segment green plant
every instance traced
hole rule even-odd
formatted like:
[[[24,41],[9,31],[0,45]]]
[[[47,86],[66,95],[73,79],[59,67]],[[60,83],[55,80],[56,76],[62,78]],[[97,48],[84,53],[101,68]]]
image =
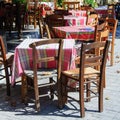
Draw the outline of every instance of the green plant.
[[[64,0],[57,0],[57,5],[58,7],[62,7],[62,1]]]
[[[86,5],[90,5],[92,8],[93,6],[93,8],[98,6],[96,1],[94,0],[84,0],[84,4]]]
[[[26,0],[12,0],[13,3],[26,3]]]

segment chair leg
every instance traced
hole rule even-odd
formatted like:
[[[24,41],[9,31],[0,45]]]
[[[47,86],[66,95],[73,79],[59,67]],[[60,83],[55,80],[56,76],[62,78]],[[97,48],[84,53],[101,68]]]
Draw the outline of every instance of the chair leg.
[[[103,112],[103,88],[102,86],[99,90],[99,96],[98,100],[99,100],[98,104],[99,112]]]
[[[79,81],[79,89],[80,87],[79,92],[79,98],[80,102],[79,100],[80,104],[79,102],[80,106],[80,114],[82,118],[85,117],[85,113],[84,104],[84,88],[83,83],[82,85]]]
[[[62,103],[62,108],[67,102],[67,93],[68,95],[67,90],[67,85],[68,81],[65,76],[62,75],[62,79],[61,79],[62,81],[61,85],[61,89]]]
[[[34,30],[37,26],[36,17],[34,14]]]
[[[111,56],[110,61],[110,65],[113,66],[114,60],[114,43],[112,41],[111,46],[111,54],[110,52]]]
[[[54,92],[53,85],[50,85],[50,92],[51,98],[53,101],[54,97]],[[53,79],[51,77],[50,79],[50,83],[53,83]]]
[[[37,84],[38,81],[34,79],[34,86],[35,98],[35,103],[36,111],[40,111],[40,102],[39,93],[38,82]]]
[[[58,79],[57,82],[57,87],[58,99],[58,106],[61,110],[63,108],[62,97],[62,85],[60,79]]]
[[[23,103],[27,103],[27,98],[26,100],[27,92],[27,82],[26,77],[23,73],[22,77],[22,81],[21,92],[21,98]]]
[[[106,86],[106,68],[103,75],[103,88],[107,87]]]
[[[10,96],[10,83],[9,76],[8,67],[5,67],[5,71],[6,81],[6,86],[7,92],[7,96]]]
[[[90,89],[89,91],[90,87],[90,83],[87,83],[86,86],[86,97],[90,97]],[[90,98],[89,98],[85,100],[88,102],[90,102]],[[89,81],[88,78],[87,81]]]

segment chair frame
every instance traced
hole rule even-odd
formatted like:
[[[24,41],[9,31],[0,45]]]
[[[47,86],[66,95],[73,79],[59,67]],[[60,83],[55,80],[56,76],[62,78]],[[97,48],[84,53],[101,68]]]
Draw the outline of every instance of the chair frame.
[[[46,15],[45,21],[48,26],[49,30],[50,30],[50,34],[52,38],[59,38],[55,33],[53,29],[53,27],[64,26],[65,26],[65,21],[63,15],[56,14],[52,14],[47,16]]]
[[[47,38],[51,39],[50,31],[48,25],[47,25],[42,17],[43,16],[41,16],[38,21],[39,28],[39,32],[41,36],[41,38],[44,38],[45,37],[44,34],[47,34],[46,38],[47,36]]]
[[[7,94],[6,92],[7,96],[10,96],[11,92],[10,94],[10,78],[8,77],[10,77],[12,72],[11,69],[13,58],[13,54],[9,55],[10,54],[6,54],[6,50],[4,44],[2,36],[0,36],[0,54],[1,52],[0,57],[0,65],[3,65],[3,68],[0,69],[0,71],[4,71],[3,70],[5,71],[5,76],[4,74],[0,74],[0,78],[1,76],[0,80],[5,79],[6,79],[6,90]]]
[[[32,49],[33,61],[33,67],[32,74],[28,69],[28,74],[26,69],[25,71],[24,69],[24,72],[22,76],[22,101],[26,103],[27,103],[28,95],[27,97],[28,93],[27,95],[28,87],[28,80],[26,79],[32,79],[33,83],[32,88],[34,89],[35,95],[35,101],[36,111],[40,111],[40,98],[43,97],[48,96],[48,94],[46,95],[40,95],[39,92],[39,88],[44,87],[50,86],[48,87],[50,87],[50,91],[51,99],[53,99],[53,94],[54,94],[52,86],[55,86],[53,85],[57,84],[57,91],[58,101],[58,106],[61,102],[60,85],[61,67],[62,55],[63,44],[63,40],[61,39],[48,39],[50,40],[46,39],[48,40],[44,40],[36,42],[35,42],[29,45]],[[38,58],[37,55],[37,47],[41,46],[42,45],[46,45],[48,44],[59,44],[58,50],[58,54],[57,54],[58,56],[49,57],[43,58]],[[49,69],[39,68],[39,71],[38,68],[38,63],[43,62],[54,61],[52,60],[57,60],[57,73],[53,71],[49,71],[51,70]],[[50,80],[48,84],[41,85],[40,84],[38,88],[38,80],[48,79],[49,77],[49,81]],[[53,80],[53,77],[57,77],[57,83]],[[44,75],[43,75],[39,72],[45,72],[46,74]],[[50,75],[47,75],[48,72],[52,72],[51,73]],[[39,77],[38,74],[41,74]],[[30,73],[31,75],[31,76],[29,75]],[[53,75],[52,73],[53,72]],[[54,82],[56,83],[53,83]]]
[[[116,32],[118,21],[118,20],[113,18],[109,18],[106,20],[108,23],[108,27],[109,25],[110,31],[108,31],[112,34],[111,47],[109,52],[110,54],[110,65],[113,66],[114,62],[114,48],[115,42]]]
[[[89,14],[87,17],[87,19],[86,24],[94,27],[98,24],[98,14],[96,13],[92,13],[94,14]],[[94,21],[89,23],[89,20],[92,19],[94,19],[92,20]]]
[[[62,5],[62,6],[65,10],[67,6],[67,10],[74,10],[72,9],[76,10],[80,9],[80,2],[78,1],[64,1]]]
[[[80,64],[79,68],[77,68],[72,70],[62,71],[61,75],[62,95],[62,108],[67,102],[67,98],[70,98],[76,101],[80,104],[80,112],[81,117],[85,117],[84,100],[90,101],[90,99],[94,97],[98,97],[98,104],[99,112],[102,112],[103,110],[103,90],[104,74],[106,63],[108,51],[110,43],[110,41],[105,41],[107,42],[95,42],[88,44],[83,43],[81,48],[80,57]],[[79,88],[78,86],[77,90],[79,93],[79,100],[75,100],[77,99],[72,97],[74,96],[69,96],[68,94],[69,90],[68,92],[67,88],[71,89],[70,88],[72,87],[73,90],[74,88],[71,86],[68,85],[68,82],[71,78],[72,79],[79,83]],[[92,49],[101,48],[99,47],[104,47],[103,54],[104,55],[99,55],[92,58],[90,57],[86,58],[86,54],[85,53]],[[97,93],[99,94],[94,93],[94,91],[91,91],[90,87],[91,83],[95,83],[97,89]],[[99,71],[94,69],[94,66],[97,66],[100,65],[100,67]],[[84,98],[84,88],[86,91],[86,98]],[[95,96],[91,96],[90,92],[95,94]],[[90,65],[92,67],[91,70],[89,69]],[[92,68],[94,70],[91,72]],[[76,91],[76,86],[75,88]],[[86,85],[86,89],[85,87]],[[98,79],[95,79],[96,78]]]
[[[107,22],[108,25],[106,26],[109,27],[109,32],[111,35],[111,39],[110,37],[111,41],[110,50],[109,49],[110,57],[110,65],[113,66],[114,64],[114,48],[115,42],[116,32],[118,21],[117,19],[113,18],[112,18],[106,17],[108,18],[100,19],[102,22]]]

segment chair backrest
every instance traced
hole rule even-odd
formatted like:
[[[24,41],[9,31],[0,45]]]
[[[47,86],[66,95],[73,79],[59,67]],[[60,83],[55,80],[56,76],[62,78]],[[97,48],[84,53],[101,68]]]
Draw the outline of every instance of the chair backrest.
[[[109,34],[109,27],[107,23],[105,23],[102,25],[100,26],[102,27],[98,26],[97,26],[96,30],[97,28],[96,32],[95,41],[103,41],[108,40]]]
[[[109,34],[109,29],[104,29],[106,30],[99,31],[98,36],[98,37],[97,41],[104,41],[108,40]]]
[[[43,16],[41,16],[38,21],[39,28],[39,32],[41,36],[41,38],[47,37],[47,38],[51,39],[50,31],[48,26],[44,21],[42,17]]]
[[[86,12],[88,16],[91,12],[95,11],[93,10],[95,9],[90,6],[86,6],[84,5],[80,7],[81,10],[86,11]]]
[[[118,20],[113,18],[107,18],[106,20],[108,23],[108,25],[110,29],[110,33],[111,33],[113,38],[115,39],[116,32]]]
[[[46,16],[46,17],[45,21],[49,28],[51,33],[51,37],[54,37],[52,38],[56,37],[56,36],[53,30],[53,27],[64,26],[65,26],[65,21],[63,15],[53,14],[51,15]]]
[[[56,67],[58,71],[58,77],[60,77],[61,67],[62,56],[63,44],[63,40],[61,39],[48,39],[46,40],[41,40],[37,42],[33,42],[33,43],[29,45],[32,49],[33,63],[34,78],[36,79],[37,77],[37,70],[39,69],[39,65],[41,62],[45,62],[56,61],[57,64]],[[49,45],[47,44],[54,44],[58,45],[58,51],[54,55],[49,57],[49,56],[44,57],[40,58],[39,57],[38,53],[39,55],[39,53],[37,49],[41,46],[41,47],[45,45]]]
[[[69,14],[68,10],[62,9],[55,9],[54,12],[55,14],[62,15],[69,15]]]
[[[84,77],[86,76],[84,76],[85,70],[90,67],[95,68],[93,69],[97,69],[95,70],[98,71],[98,67],[100,68],[99,70],[100,71],[96,73],[99,74],[100,74],[100,81],[102,86],[103,84],[103,80],[106,63],[108,51],[109,49],[110,41],[101,42],[97,41],[98,42],[95,42],[88,44],[83,43],[81,47],[80,60],[80,79],[83,80],[83,81],[81,81],[81,83],[83,82],[84,83]],[[100,54],[89,55],[88,52],[94,49],[98,49],[102,47],[103,48],[104,48],[102,53]],[[89,74],[89,77],[93,77],[91,75],[90,76],[90,70],[88,74],[87,72],[85,75],[88,75]],[[93,72],[91,73],[92,75],[93,73]]]
[[[109,34],[109,29],[104,29],[106,30],[99,31],[97,35],[96,40],[98,42],[106,42],[108,40]],[[99,47],[101,48],[96,48],[95,51],[96,56],[97,55],[101,55],[104,51],[104,47]],[[97,70],[98,69],[101,67],[97,66]]]
[[[109,25],[108,27],[108,23],[105,19],[104,21],[98,24],[97,26],[97,30],[100,31],[107,29],[108,29]]]
[[[65,24],[63,15],[53,14],[46,16],[46,20],[45,20],[49,27],[50,26],[51,27],[64,26]]]
[[[6,51],[3,40],[2,36],[0,36],[0,64],[5,64],[6,58]]]
[[[89,14],[87,17],[87,23],[85,24],[95,27],[98,23],[98,14]]]
[[[108,6],[107,15],[109,18],[115,18],[115,5],[113,4],[109,4]]]
[[[90,11],[88,12],[95,10],[90,6],[81,6],[81,10],[83,10]]]
[[[78,1],[64,1],[62,5],[64,9],[71,10],[75,10],[80,9],[80,2]]]

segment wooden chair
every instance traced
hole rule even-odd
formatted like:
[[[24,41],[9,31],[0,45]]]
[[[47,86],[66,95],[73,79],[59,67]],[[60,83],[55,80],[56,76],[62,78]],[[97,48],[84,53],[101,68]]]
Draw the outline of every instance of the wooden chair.
[[[96,41],[102,42],[106,42],[104,41],[108,40],[109,34],[109,28],[107,28],[101,31],[98,31],[96,39]],[[95,50],[95,54],[99,55],[103,52],[103,48],[102,47],[100,48]],[[104,76],[103,79],[104,77],[103,83],[104,89],[106,86],[106,68],[103,75]],[[99,67],[98,68],[99,70]]]
[[[46,89],[50,88],[50,95],[52,100],[54,97],[54,93],[53,86],[57,85],[57,89],[58,103],[59,103],[61,99],[60,98],[60,82],[61,66],[62,52],[63,44],[63,40],[59,39],[48,39],[50,40],[45,39],[47,40],[43,40],[36,42],[35,42],[29,45],[32,49],[33,61],[33,69],[29,70],[24,70],[24,72],[22,76],[22,98],[23,102],[27,102],[27,99],[31,97],[29,97],[30,93],[28,94],[27,95],[28,89],[29,87],[33,89],[34,90],[34,94],[35,100],[34,100],[37,112],[38,111],[40,110],[40,98],[42,97],[49,96],[49,94],[48,93],[42,94],[42,88]],[[37,58],[39,57],[39,53],[37,49],[37,48],[41,46],[41,47],[49,44],[54,44],[59,45],[58,48],[58,52],[56,53],[56,57],[55,55],[50,57],[41,58]],[[50,61],[55,62],[56,60],[56,67],[55,69],[49,68],[44,68],[39,67],[39,65],[42,61],[44,63],[48,62],[52,62]],[[55,81],[55,76],[58,79],[56,80]]]
[[[98,14],[96,13],[92,13],[94,14],[89,14],[87,17],[86,25],[89,25],[95,28],[94,37],[97,37],[96,36],[97,32],[98,18]],[[95,38],[94,38],[94,39],[95,39]]]
[[[33,23],[34,27],[35,28],[36,28],[38,23],[39,16],[41,13],[40,8],[37,7],[35,3],[34,5],[29,5],[28,8],[28,14],[29,24],[32,25]]]
[[[81,117],[85,117],[85,110],[84,101],[90,101],[90,99],[94,97],[98,97],[98,102],[99,112],[102,112],[103,110],[103,81],[104,83],[103,76],[106,64],[107,56],[110,42],[108,41],[104,42],[95,42],[88,44],[83,43],[80,52],[80,57],[79,61],[80,65],[79,68],[77,68],[65,71],[62,71],[61,76],[61,82],[62,90],[61,88],[62,94],[61,92],[62,100],[62,105],[59,105],[63,107],[68,101],[68,98],[72,99],[80,104],[80,113]],[[90,51],[93,49],[101,48],[102,46],[104,49],[103,53],[100,55],[95,55],[95,54],[92,56],[88,56],[88,51]],[[79,96],[80,97],[75,98],[75,97],[70,95],[69,93],[70,89],[77,91],[79,94]],[[75,83],[79,86],[71,86],[67,83],[71,80],[75,81]],[[99,70],[95,68],[97,67],[95,66],[99,66],[100,68]],[[86,97],[83,96],[87,95],[86,96]],[[77,98],[78,98],[80,99],[78,100]]]
[[[50,30],[51,37],[53,38],[57,37],[56,38],[58,37],[53,30],[53,27],[64,26],[65,26],[65,21],[63,15],[53,14],[51,15],[46,16],[46,17],[45,21],[48,26]]]
[[[13,12],[13,5],[10,3],[6,3],[5,6],[5,19],[4,17],[5,21],[4,19],[5,28],[6,32],[8,29],[9,33],[10,35],[13,28],[13,24],[16,14],[14,10]]]
[[[87,17],[87,23],[85,24],[95,27],[98,23],[98,14],[89,14]]]
[[[97,25],[95,28],[95,41],[97,41],[98,39],[98,42],[100,38],[98,37],[101,31],[108,30],[109,30],[109,28],[107,20],[105,18],[105,20],[101,22],[98,24]],[[109,34],[107,33],[106,35],[108,39]]]
[[[54,12],[55,14],[62,15],[69,15],[69,14],[68,10],[62,9],[55,9]]]
[[[119,15],[120,11],[120,2],[117,2],[115,5],[115,11],[116,19],[120,20],[120,13]]]
[[[89,13],[95,11],[93,10],[95,9],[90,6],[81,6],[80,9],[83,10],[84,10],[88,13],[86,14],[91,14]]]
[[[80,9],[80,2],[78,1],[64,1],[62,5],[64,9],[70,10],[74,9],[75,10]]]
[[[0,36],[0,67],[1,65],[0,69],[1,73],[0,71],[0,80],[5,79],[6,81],[6,88],[7,96],[10,96],[10,81],[9,77],[11,76],[11,68],[13,60],[13,56],[14,58],[13,54],[8,53],[10,54],[6,54],[6,50],[3,40],[2,36]],[[5,73],[4,75],[2,72],[3,70]]]
[[[49,28],[47,24],[45,23],[43,18],[41,17],[43,16],[41,16],[38,21],[39,28],[39,32],[41,36],[41,38],[47,38],[51,39],[51,36]]]
[[[114,48],[115,42],[116,32],[118,20],[113,18],[108,18],[107,20],[109,28],[110,28],[110,34],[112,38],[111,39],[110,52],[109,50],[110,56],[110,65],[113,66],[114,62]]]
[[[107,16],[110,18],[115,18],[116,14],[115,16],[115,5],[114,4],[110,4],[108,5]]]
[[[109,50],[110,56],[110,65],[112,66],[114,63],[114,46],[115,42],[116,32],[118,21],[117,19],[113,18],[108,18],[108,17],[104,19],[100,19],[100,21],[105,22],[107,22],[108,25],[107,26],[109,27],[110,31],[109,30],[110,34],[110,37],[109,38],[111,39],[110,52]]]
[[[109,29],[104,29],[106,30],[98,31],[98,33],[95,41],[103,42],[101,41],[105,42],[107,39],[108,41],[109,33]],[[99,54],[97,55],[101,54],[101,50],[103,49],[99,48],[98,51],[96,48],[96,54]]]

